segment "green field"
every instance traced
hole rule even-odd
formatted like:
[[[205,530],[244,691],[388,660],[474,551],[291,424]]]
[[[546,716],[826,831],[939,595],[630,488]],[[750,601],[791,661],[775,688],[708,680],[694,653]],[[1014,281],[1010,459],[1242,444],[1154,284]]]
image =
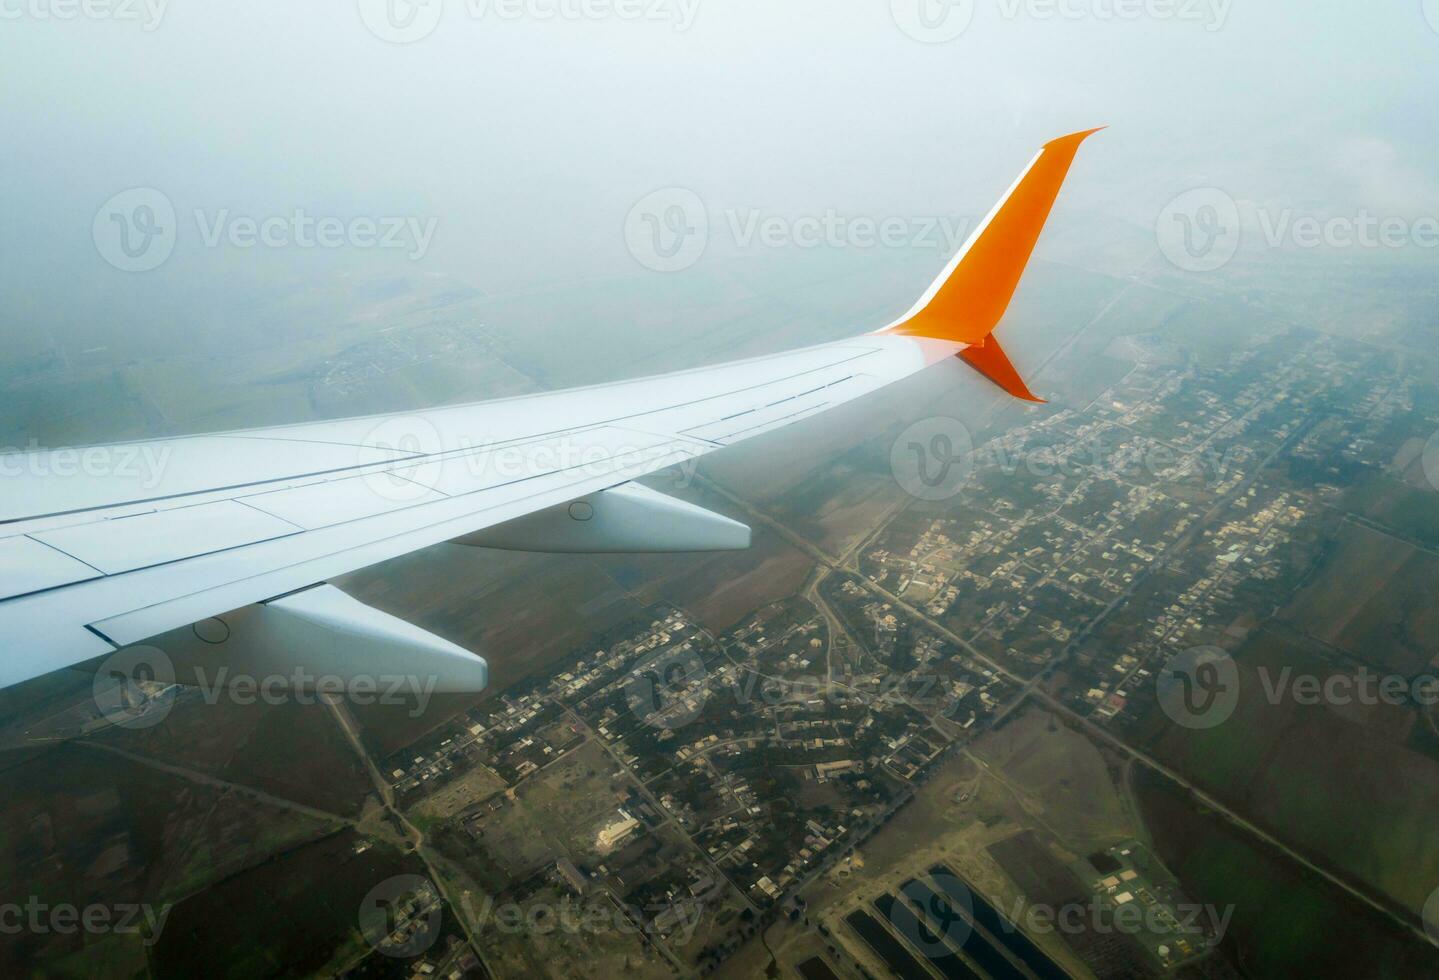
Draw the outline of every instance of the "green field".
[[[1151,751],[1187,777],[1305,853],[1313,855],[1416,912],[1439,881],[1439,839],[1433,832],[1433,815],[1439,812],[1439,763],[1396,740],[1384,718],[1369,719],[1349,709],[1297,704],[1291,696],[1271,704],[1265,683],[1277,690],[1283,670],[1325,678],[1336,670],[1297,640],[1268,629],[1257,631],[1235,657],[1240,667],[1240,699],[1232,718],[1210,729],[1190,730],[1157,721]]]
[[[1175,872],[1187,894],[1202,903],[1233,907],[1232,923],[1224,944],[1232,960],[1250,977],[1307,979],[1320,976],[1405,980],[1434,974],[1439,968],[1439,951],[1214,814],[1204,809],[1166,778],[1145,771],[1135,782],[1143,817],[1162,859]]]

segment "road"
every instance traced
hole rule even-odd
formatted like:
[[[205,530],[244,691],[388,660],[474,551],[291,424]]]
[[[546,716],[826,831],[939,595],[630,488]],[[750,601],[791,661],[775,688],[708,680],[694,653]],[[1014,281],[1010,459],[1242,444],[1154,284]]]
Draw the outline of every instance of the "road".
[[[483,951],[474,934],[476,926],[470,920],[472,912],[469,902],[458,902],[447,892],[445,875],[441,874],[438,865],[442,861],[429,851],[425,835],[408,820],[396,804],[392,787],[363,743],[359,726],[342,698],[327,696],[323,699],[330,709],[340,729],[366,767],[381,803],[394,823],[409,838],[413,851],[424,864],[430,879],[452,911],[465,934],[466,940],[488,978],[494,975],[484,958]]]
[[[1021,686],[1018,694],[1000,714],[1000,718],[1032,699],[1132,759],[1189,791],[1194,797],[1235,826],[1275,848],[1307,870],[1390,920],[1393,924],[1424,943],[1431,942],[1425,930],[1381,898],[1371,894],[1319,864],[1249,820],[1166,765],[1059,701],[1038,687],[1046,671],[1037,672],[1033,678],[1023,678],[980,652],[969,642],[932,617],[872,582],[861,574],[851,551],[847,561],[836,558],[762,511],[713,482],[701,477],[703,484],[739,509],[751,520],[763,524],[830,571],[851,572],[862,586],[961,648],[976,660]],[[1311,419],[1270,455],[1232,494],[1244,491],[1277,455],[1307,432]],[[1201,526],[1220,512],[1223,502],[1217,504],[1190,531],[1196,535]],[[1173,545],[1149,567],[1154,568],[1173,552]],[[1118,599],[1101,617],[1119,606]]]

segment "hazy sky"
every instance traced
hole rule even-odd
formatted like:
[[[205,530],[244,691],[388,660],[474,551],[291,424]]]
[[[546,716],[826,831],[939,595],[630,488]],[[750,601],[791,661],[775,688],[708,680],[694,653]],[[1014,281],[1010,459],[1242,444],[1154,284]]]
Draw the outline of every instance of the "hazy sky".
[[[661,187],[693,190],[711,215],[748,208],[775,215],[956,215],[984,209],[1046,138],[1102,123],[1113,127],[1086,147],[1066,201],[1147,225],[1175,193],[1212,184],[1241,199],[1416,216],[1439,210],[1439,1],[1267,0],[554,0],[430,0],[431,6],[381,0],[260,0],[231,4],[170,0],[0,0],[0,330],[22,351],[44,336],[62,344],[103,324],[116,345],[157,328],[171,334],[269,276],[378,267],[441,273],[489,291],[519,290],[597,276],[645,273],[626,246],[626,216],[636,202]],[[111,196],[134,187],[160,192],[175,211],[173,255],[150,272],[117,269],[95,242],[118,231],[102,211]],[[341,248],[297,246],[306,219],[343,226]],[[246,244],[269,218],[271,245]],[[375,247],[387,229],[400,248]]]

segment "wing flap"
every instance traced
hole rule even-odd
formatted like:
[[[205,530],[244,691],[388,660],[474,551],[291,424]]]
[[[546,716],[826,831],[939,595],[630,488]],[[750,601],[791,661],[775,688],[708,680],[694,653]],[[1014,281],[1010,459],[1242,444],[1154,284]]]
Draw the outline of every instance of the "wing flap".
[[[102,574],[99,570],[36,540],[23,535],[0,539],[0,599],[6,598],[77,583],[98,577]]]
[[[110,508],[121,505],[162,502],[197,493],[319,476],[342,470],[390,462],[409,454],[394,449],[349,445],[330,445],[279,438],[253,439],[214,435],[5,455],[3,459],[6,492],[0,500],[0,523]]]
[[[238,498],[246,505],[306,530],[315,530],[376,516],[403,508],[441,500],[446,496],[437,490],[407,481],[401,474],[385,472],[359,477],[349,477]],[[394,492],[387,494],[378,491],[391,486]]]
[[[195,505],[36,533],[36,539],[109,575],[121,573],[300,533],[301,528],[235,500]]]

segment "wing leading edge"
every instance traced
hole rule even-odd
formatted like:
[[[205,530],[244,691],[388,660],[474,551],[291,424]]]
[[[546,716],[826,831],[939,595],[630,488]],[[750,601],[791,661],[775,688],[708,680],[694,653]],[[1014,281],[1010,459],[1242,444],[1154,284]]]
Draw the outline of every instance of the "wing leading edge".
[[[638,487],[633,480],[815,415],[956,355],[1012,394],[1036,401],[993,337],[1086,131],[1047,144],[907,316],[880,331],[850,340],[664,376],[426,411],[72,450],[93,464],[62,471],[54,453],[15,454],[8,461],[0,514],[0,688],[240,609],[311,589],[332,577],[458,537],[503,547],[574,551],[743,547],[749,534],[739,525]],[[336,599],[325,609],[332,626],[355,606]],[[357,632],[373,636],[375,617],[357,612]],[[423,646],[408,635],[394,656]]]

